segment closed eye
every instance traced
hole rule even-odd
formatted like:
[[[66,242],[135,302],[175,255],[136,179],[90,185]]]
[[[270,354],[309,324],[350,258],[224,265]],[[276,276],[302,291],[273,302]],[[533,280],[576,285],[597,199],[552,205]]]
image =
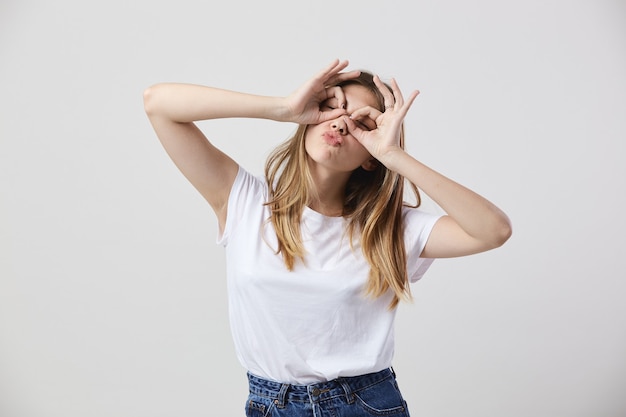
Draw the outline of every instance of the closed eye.
[[[377,127],[376,123],[371,119],[368,117],[361,119],[355,121],[355,123],[359,128],[363,130],[370,131],[376,129]]]
[[[335,98],[330,98],[320,104],[320,110],[325,111],[331,111],[337,109],[338,107],[337,99]]]

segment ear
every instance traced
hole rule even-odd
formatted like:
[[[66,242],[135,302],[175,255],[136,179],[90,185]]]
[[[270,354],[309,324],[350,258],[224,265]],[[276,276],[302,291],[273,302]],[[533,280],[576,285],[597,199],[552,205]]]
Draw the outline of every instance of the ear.
[[[373,171],[377,168],[379,163],[375,158],[372,157],[369,159],[361,165],[362,168],[367,171]]]

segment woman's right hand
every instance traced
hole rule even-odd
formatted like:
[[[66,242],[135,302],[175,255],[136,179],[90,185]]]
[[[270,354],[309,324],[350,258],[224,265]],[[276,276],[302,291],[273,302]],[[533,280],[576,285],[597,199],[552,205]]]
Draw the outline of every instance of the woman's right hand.
[[[348,66],[348,61],[342,61],[336,60],[305,83],[290,95],[284,98],[285,102],[284,113],[281,118],[283,121],[294,122],[300,124],[317,124],[340,116],[345,113],[345,97],[341,88],[334,85],[342,81],[358,77],[361,71],[356,70],[344,73],[340,72]],[[327,111],[322,111],[321,107],[321,103],[335,97],[337,105],[334,109]]]

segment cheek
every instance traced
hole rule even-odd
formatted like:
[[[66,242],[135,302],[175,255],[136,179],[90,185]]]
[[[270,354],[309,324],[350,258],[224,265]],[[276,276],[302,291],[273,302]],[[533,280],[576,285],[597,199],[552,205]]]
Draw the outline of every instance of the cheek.
[[[310,152],[312,144],[312,142],[309,134],[305,134],[304,139],[303,137],[304,149],[307,154]]]
[[[352,141],[353,145],[351,151],[351,153],[355,155],[357,157],[367,158],[371,158],[371,155],[363,145],[354,138],[352,138]]]

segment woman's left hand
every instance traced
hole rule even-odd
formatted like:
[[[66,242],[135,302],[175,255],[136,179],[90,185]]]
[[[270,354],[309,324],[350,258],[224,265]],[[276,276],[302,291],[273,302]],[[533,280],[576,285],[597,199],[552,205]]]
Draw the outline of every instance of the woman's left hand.
[[[384,112],[369,106],[357,110],[344,119],[349,131],[368,151],[371,155],[390,169],[393,162],[393,156],[400,152],[404,152],[400,143],[400,137],[403,121],[414,100],[418,96],[419,91],[413,91],[406,102],[395,80],[391,79],[391,89],[384,85],[378,76],[374,76],[374,82],[384,97]],[[372,130],[367,130],[360,127],[354,122],[366,117],[375,121],[377,127]]]

